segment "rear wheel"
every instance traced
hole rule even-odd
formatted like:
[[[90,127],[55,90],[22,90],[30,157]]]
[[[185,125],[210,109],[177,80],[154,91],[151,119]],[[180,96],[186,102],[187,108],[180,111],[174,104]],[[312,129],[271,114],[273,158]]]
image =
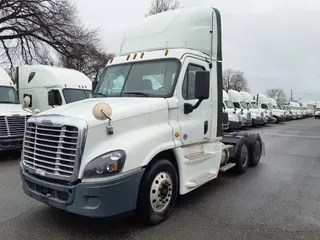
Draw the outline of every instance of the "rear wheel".
[[[146,171],[144,175],[140,186],[139,193],[137,211],[137,215],[140,221],[146,224],[154,225],[159,223],[166,219],[171,213],[174,207],[178,193],[178,177],[176,169],[174,165],[168,160],[162,159],[154,162]]]
[[[249,159],[249,165],[252,166],[257,166],[260,160],[262,152],[262,140],[260,135],[258,134],[249,134],[248,139],[249,147],[250,145],[249,154],[250,158]]]
[[[237,148],[237,152],[235,160],[236,165],[235,167],[236,173],[241,174],[243,174],[247,170],[249,162],[249,152],[247,143],[247,139],[248,138],[244,137],[239,141]]]

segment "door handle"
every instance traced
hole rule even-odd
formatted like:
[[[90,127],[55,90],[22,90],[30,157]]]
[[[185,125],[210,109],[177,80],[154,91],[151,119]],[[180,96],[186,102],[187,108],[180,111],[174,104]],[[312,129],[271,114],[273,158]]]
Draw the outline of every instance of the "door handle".
[[[208,123],[207,119],[204,123],[204,135],[206,135],[208,130]]]

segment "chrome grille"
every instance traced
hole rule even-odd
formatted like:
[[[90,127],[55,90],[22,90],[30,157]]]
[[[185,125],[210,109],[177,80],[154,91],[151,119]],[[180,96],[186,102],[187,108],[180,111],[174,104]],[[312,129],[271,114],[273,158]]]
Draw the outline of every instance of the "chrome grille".
[[[0,116],[0,137],[7,137],[9,135],[8,130],[6,118],[4,116]]]
[[[24,134],[26,122],[30,116],[0,116],[0,137],[19,136],[23,136]]]
[[[228,124],[229,123],[228,114],[229,113],[223,112],[222,117],[223,120],[223,124]]]
[[[55,176],[68,177],[73,176],[77,159],[77,147],[79,140],[79,132],[77,127],[68,125],[60,126],[50,126],[38,124],[34,122],[27,122],[24,142],[23,157],[24,164],[34,170],[41,170],[51,175]]]

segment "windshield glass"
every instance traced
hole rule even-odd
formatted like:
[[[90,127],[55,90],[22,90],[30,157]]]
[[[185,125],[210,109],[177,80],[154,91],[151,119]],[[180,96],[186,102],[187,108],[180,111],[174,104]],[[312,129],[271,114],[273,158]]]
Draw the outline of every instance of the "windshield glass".
[[[63,93],[65,100],[67,104],[70,103],[78,101],[85,99],[93,97],[92,96],[92,92],[91,90],[77,89],[63,89]]]
[[[252,105],[251,104],[247,102],[246,104],[247,108],[251,109],[252,107]]]
[[[258,106],[256,102],[251,102],[252,107],[254,108],[258,108]]]
[[[316,111],[320,111],[320,108],[317,108]]]
[[[233,102],[235,108],[240,109],[241,109],[241,106],[239,102]]]
[[[232,101],[226,100],[224,102],[227,108],[235,108],[235,107]]]
[[[175,60],[167,60],[165,61],[141,62],[111,66],[107,67],[102,74],[96,92],[95,90],[94,96],[102,95],[109,97],[121,97],[128,96],[132,97],[136,95],[139,96],[162,97],[166,97],[172,93],[175,81],[175,76],[178,76],[179,62]]]
[[[240,103],[242,107],[243,108],[247,108],[247,104],[243,101],[240,102]]]
[[[2,86],[0,88],[0,103],[6,103],[19,104],[19,102],[16,90],[12,87],[8,87]]]

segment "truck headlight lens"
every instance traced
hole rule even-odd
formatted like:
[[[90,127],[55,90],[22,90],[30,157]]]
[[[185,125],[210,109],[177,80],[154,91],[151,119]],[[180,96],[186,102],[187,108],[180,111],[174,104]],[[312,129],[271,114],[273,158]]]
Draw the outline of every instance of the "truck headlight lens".
[[[109,152],[102,155],[94,159],[90,162],[88,164],[85,168],[84,174],[83,178],[98,178],[110,176],[119,173],[122,169],[124,165],[126,157],[125,151],[121,150],[117,150],[115,151]]]

